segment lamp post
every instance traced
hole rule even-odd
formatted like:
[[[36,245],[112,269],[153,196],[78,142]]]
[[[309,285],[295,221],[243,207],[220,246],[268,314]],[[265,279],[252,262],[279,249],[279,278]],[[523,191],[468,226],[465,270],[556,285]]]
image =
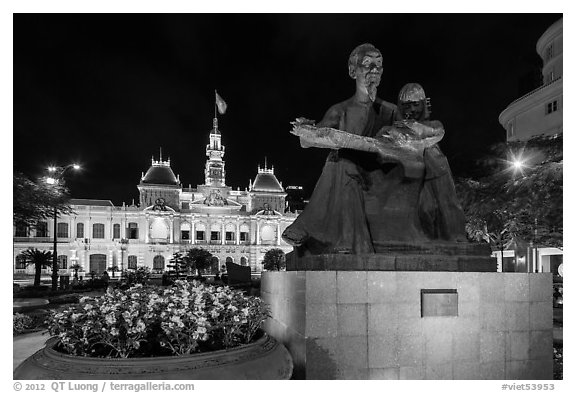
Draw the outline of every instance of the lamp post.
[[[57,290],[58,278],[57,234],[57,225],[58,205],[54,203],[53,217],[54,221],[53,230],[53,250],[52,273],[52,290]],[[53,167],[47,168],[51,175],[46,178],[46,182],[49,184],[56,185],[60,183],[68,169],[72,169],[79,170],[80,166],[76,164],[71,164],[64,167]]]

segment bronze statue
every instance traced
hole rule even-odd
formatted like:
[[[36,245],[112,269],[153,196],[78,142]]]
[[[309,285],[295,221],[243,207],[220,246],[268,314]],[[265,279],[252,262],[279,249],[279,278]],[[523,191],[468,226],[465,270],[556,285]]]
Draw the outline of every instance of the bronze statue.
[[[429,147],[424,149],[424,158],[425,170],[423,184],[419,199],[419,216],[422,227],[428,238],[441,240],[466,242],[465,229],[465,219],[463,211],[458,201],[450,168],[447,159],[436,143]],[[398,97],[399,114],[402,120],[395,123],[401,130],[409,129],[410,133],[422,139],[431,138],[442,138],[444,134],[444,128],[441,122],[436,120],[430,120],[430,100],[426,96],[423,87],[416,83],[408,83],[401,90]]]
[[[305,211],[284,232],[282,236],[289,243],[297,247],[302,247],[312,254],[327,253],[374,253],[374,248],[369,224],[366,214],[366,192],[370,189],[371,173],[379,169],[377,154],[345,148],[331,151]],[[349,57],[348,68],[350,77],[356,81],[356,90],[354,96],[345,101],[332,106],[316,126],[318,128],[335,128],[344,132],[365,137],[374,137],[382,127],[392,125],[397,115],[397,109],[395,105],[384,101],[376,96],[376,89],[380,82],[383,70],[381,52],[370,44],[363,44],[354,49]]]

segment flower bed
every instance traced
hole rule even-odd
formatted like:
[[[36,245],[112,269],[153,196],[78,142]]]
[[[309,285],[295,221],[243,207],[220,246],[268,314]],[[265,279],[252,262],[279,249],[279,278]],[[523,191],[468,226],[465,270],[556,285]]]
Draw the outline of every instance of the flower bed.
[[[176,281],[173,287],[165,288],[137,285],[126,290],[114,289],[99,297],[82,297],[78,304],[52,314],[48,322],[49,332],[61,341],[55,348],[62,353],[79,356],[105,358],[130,358],[180,355],[231,348],[252,342],[256,339],[263,321],[269,316],[269,310],[260,298],[244,296],[241,292],[225,287],[206,286],[198,282]]]

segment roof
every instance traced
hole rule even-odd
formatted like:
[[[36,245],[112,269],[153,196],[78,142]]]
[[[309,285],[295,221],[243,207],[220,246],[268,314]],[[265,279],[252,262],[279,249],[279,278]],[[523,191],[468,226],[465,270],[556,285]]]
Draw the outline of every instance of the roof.
[[[259,172],[256,177],[253,184],[252,183],[251,191],[272,192],[279,192],[283,193],[284,189],[279,182],[273,172],[273,169],[263,169],[259,168]]]
[[[141,184],[150,184],[173,185],[178,185],[181,183],[174,174],[170,166],[170,161],[156,161],[152,160],[152,166],[148,170],[141,180]]]
[[[114,204],[109,200],[84,199],[71,199],[70,202],[71,205],[76,205],[93,206],[97,206],[114,207]]]

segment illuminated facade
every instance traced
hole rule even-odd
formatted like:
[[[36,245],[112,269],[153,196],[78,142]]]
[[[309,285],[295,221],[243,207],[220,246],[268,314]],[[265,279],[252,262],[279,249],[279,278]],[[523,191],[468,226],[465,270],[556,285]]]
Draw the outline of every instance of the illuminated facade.
[[[507,142],[520,141],[525,141],[535,136],[542,135],[552,135],[564,132],[563,131],[563,20],[562,18],[549,27],[539,39],[536,45],[536,50],[543,61],[542,75],[543,85],[535,89],[512,102],[499,116],[499,121],[506,131]],[[557,274],[563,260],[563,250],[551,247],[535,247],[524,245],[520,247],[513,243],[504,253],[504,259],[503,264],[500,252],[493,253],[498,259],[500,270],[504,264],[504,271],[513,271],[513,265],[523,265],[525,271],[538,272],[550,272]]]
[[[284,213],[286,194],[285,190],[274,174],[274,168],[259,167],[256,177],[245,190],[234,189],[226,184],[224,153],[226,148],[221,144],[221,135],[216,117],[206,147],[205,183],[194,188],[184,188],[170,166],[170,160],[152,160],[151,165],[138,184],[139,196],[139,205],[115,206],[110,201],[73,199],[71,203],[76,214],[58,218],[58,256],[62,274],[71,272],[70,266],[80,264],[85,275],[93,271],[98,274],[114,266],[121,270],[145,266],[158,273],[166,270],[173,253],[196,247],[210,251],[214,257],[213,268],[218,268],[227,261],[251,267],[252,271],[261,271],[263,255],[271,248],[279,248],[289,253],[293,248],[281,239],[281,232],[297,218],[295,213]],[[33,273],[33,267],[24,265],[19,254],[30,247],[42,250],[52,250],[52,219],[40,225],[36,229],[14,228],[14,273]]]

